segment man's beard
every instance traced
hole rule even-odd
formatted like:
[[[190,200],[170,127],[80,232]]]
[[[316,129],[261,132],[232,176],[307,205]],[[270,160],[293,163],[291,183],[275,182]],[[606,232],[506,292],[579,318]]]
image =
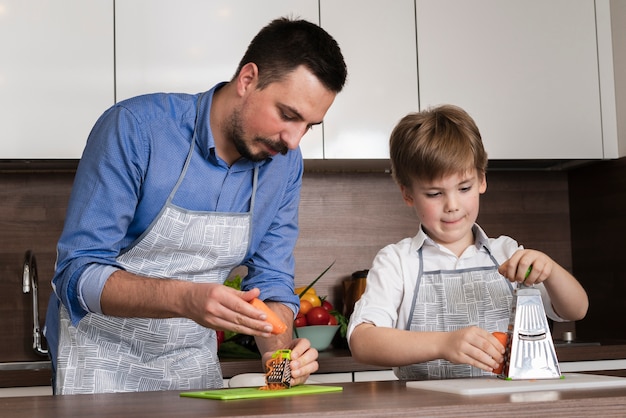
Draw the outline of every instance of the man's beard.
[[[227,139],[231,141],[240,155],[248,160],[256,162],[262,161],[272,156],[269,152],[264,151],[254,154],[251,150],[248,144],[244,138],[244,134],[239,111],[235,110],[230,119],[230,126],[227,132]],[[280,141],[273,141],[267,138],[257,136],[251,141],[254,143],[259,142],[265,144],[278,153],[285,155],[288,151],[288,147]]]

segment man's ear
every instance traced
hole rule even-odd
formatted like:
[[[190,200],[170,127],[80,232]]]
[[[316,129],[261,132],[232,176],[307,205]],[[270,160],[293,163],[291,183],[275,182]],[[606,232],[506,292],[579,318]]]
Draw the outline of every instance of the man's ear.
[[[413,206],[413,198],[411,192],[406,186],[402,185],[400,187],[403,198],[405,202],[408,206]]]
[[[254,63],[251,62],[244,65],[241,69],[237,77],[237,90],[240,95],[244,95],[248,91],[255,88],[258,81],[258,66]]]

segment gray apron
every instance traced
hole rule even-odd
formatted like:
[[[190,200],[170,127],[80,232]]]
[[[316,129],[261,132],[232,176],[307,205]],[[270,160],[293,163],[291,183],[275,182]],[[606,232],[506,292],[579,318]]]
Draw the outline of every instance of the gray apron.
[[[55,394],[93,393],[222,388],[223,381],[217,353],[216,331],[204,327],[187,318],[156,319],[144,318],[122,318],[90,313],[85,316],[76,327],[72,327],[66,308],[61,305],[59,346]],[[116,259],[127,272],[154,278],[170,278],[203,283],[223,283],[233,268],[241,264],[248,249],[251,231],[250,226],[257,186],[258,168],[254,169],[250,211],[246,213],[226,213],[185,210],[171,203],[185,176],[194,150],[196,134],[195,129],[191,146],[183,169],[163,208],[147,230]]]
[[[413,303],[406,329],[413,331],[439,331],[448,332],[471,326],[477,326],[490,332],[506,330],[509,322],[513,287],[509,281],[498,273],[496,260],[490,255],[494,265],[490,266],[456,270],[443,270],[424,272],[422,249],[418,252],[420,260],[420,271],[417,278]],[[453,364],[446,360],[438,359],[423,363],[415,364],[398,368],[398,379],[403,380],[420,380],[473,377],[493,374],[466,364]]]

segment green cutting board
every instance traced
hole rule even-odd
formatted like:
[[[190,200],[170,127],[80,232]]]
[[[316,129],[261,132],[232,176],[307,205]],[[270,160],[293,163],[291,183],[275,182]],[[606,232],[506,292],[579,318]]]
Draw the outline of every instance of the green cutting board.
[[[336,392],[342,391],[344,387],[338,386],[310,385],[299,385],[288,389],[278,390],[262,390],[258,388],[238,388],[224,389],[190,392],[184,392],[179,395],[182,397],[186,397],[212,399],[227,400],[247,399],[262,398],[279,397],[299,395],[323,393]]]

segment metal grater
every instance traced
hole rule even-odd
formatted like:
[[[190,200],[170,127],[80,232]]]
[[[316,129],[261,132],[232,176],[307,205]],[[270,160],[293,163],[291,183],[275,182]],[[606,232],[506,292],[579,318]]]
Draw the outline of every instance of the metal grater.
[[[291,388],[291,372],[289,362],[291,359],[291,350],[278,350],[273,355],[271,359],[267,361],[266,368],[267,366],[268,371],[266,375],[266,385],[272,389],[283,388]]]
[[[534,379],[545,379],[560,378],[561,374],[548,322],[543,305],[540,291],[532,286],[526,286],[522,284],[514,291],[512,303],[512,310],[508,328],[508,342],[506,351],[503,371],[500,377],[511,380]]]

